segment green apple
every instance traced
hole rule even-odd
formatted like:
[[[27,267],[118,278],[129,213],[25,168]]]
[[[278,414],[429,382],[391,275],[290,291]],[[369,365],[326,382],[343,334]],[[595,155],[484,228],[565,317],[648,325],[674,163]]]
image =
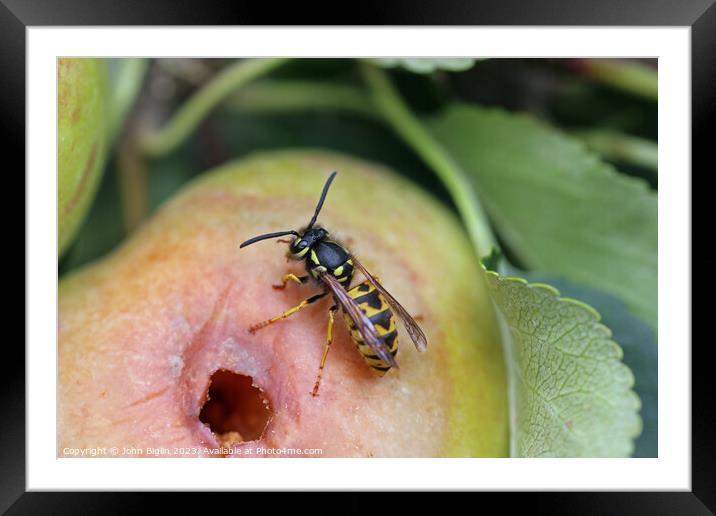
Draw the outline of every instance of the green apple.
[[[105,62],[99,59],[59,59],[58,64],[58,248],[60,257],[71,243],[88,212],[101,178],[107,151],[107,137],[109,104]]]

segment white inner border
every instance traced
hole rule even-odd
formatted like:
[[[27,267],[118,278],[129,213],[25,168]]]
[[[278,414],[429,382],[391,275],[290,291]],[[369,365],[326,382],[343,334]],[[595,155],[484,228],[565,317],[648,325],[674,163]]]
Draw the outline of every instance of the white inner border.
[[[27,414],[27,490],[110,489],[349,489],[354,488],[389,489],[652,490],[690,490],[691,413],[690,374],[691,337],[690,326],[690,27],[656,28],[454,28],[150,28],[56,28],[34,27],[27,29],[27,179],[28,195]],[[575,57],[658,57],[659,61],[659,336],[659,459],[246,459],[242,461],[202,459],[56,459],[56,331],[57,325],[56,190],[56,58],[60,56],[201,56],[224,57],[243,56],[342,57],[356,56]]]

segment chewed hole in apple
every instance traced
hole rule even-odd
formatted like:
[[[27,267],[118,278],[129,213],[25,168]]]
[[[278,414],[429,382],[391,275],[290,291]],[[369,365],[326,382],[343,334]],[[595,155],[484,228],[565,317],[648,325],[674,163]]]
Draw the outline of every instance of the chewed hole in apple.
[[[206,397],[199,416],[200,421],[208,426],[222,445],[228,447],[244,442],[260,440],[272,416],[270,404],[264,392],[254,385],[251,377],[223,369],[219,369],[211,376],[207,389]]]

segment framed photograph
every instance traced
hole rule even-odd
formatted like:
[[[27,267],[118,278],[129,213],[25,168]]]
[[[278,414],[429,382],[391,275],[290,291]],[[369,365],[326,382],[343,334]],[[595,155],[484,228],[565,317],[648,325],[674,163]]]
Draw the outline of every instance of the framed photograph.
[[[692,221],[691,170],[712,121],[716,9],[708,1],[660,10],[635,1],[625,11],[563,3],[515,17],[505,4],[418,11],[351,26],[237,26],[226,9],[178,10],[167,19],[159,6],[113,10],[30,2],[1,5],[6,140],[26,168],[26,349],[19,350],[4,384],[9,409],[3,465],[8,477],[1,509],[41,513],[61,496],[63,511],[81,511],[83,495],[53,494],[49,491],[96,491],[93,503],[118,510],[122,491],[255,490],[550,491],[553,513],[589,509],[709,513],[712,441],[695,379],[706,362],[691,344]],[[715,263],[709,249],[702,265]]]

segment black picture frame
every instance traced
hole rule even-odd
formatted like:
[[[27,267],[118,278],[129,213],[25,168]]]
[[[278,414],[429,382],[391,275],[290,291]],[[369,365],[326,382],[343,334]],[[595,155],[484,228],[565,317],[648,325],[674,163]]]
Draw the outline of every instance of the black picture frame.
[[[664,0],[546,0],[523,2],[518,0],[464,1],[446,1],[427,4],[362,5],[354,14],[338,16],[336,12],[309,12],[313,8],[300,4],[300,13],[288,6],[268,16],[243,3],[154,0],[150,2],[101,0],[0,0],[0,46],[1,66],[0,96],[3,155],[17,158],[7,172],[25,167],[25,97],[26,29],[33,26],[62,25],[276,25],[298,20],[310,25],[472,25],[691,26],[692,116],[692,168],[701,165],[705,172],[713,137],[716,107],[716,0],[683,0],[679,2]],[[712,344],[712,338],[692,347],[692,492],[595,493],[537,493],[501,496],[501,509],[527,502],[552,514],[601,514],[605,513],[670,514],[712,514],[716,509],[713,429],[716,419],[705,369],[710,366],[706,351]],[[6,360],[0,380],[1,406],[5,409],[0,434],[0,511],[9,510],[10,514],[125,513],[144,507],[143,494],[115,493],[25,493],[25,380],[24,353],[18,342],[9,338],[5,344]],[[716,257],[713,244],[704,246],[692,250],[694,276],[703,271],[700,288],[706,291],[716,283],[707,277],[713,274]],[[714,234],[709,216],[699,217],[694,212],[692,236]],[[692,321],[709,320],[713,309],[707,303],[693,303]],[[357,506],[370,510],[369,501],[356,495]],[[706,191],[692,188],[693,195],[710,195]],[[180,503],[185,504],[184,496],[173,496]],[[668,345],[686,346],[691,343],[679,342]]]

